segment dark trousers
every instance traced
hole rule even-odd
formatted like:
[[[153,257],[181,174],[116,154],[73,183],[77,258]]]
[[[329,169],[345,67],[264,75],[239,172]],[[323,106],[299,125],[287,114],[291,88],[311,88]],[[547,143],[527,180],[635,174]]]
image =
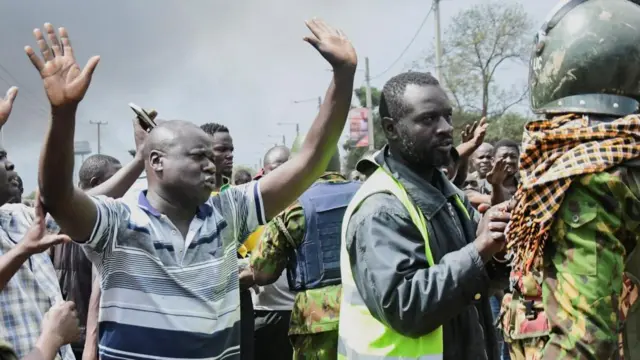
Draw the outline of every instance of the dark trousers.
[[[267,360],[292,359],[293,351],[288,335],[291,311],[269,311],[255,310],[255,360]]]
[[[241,360],[254,360],[254,325],[253,306],[251,294],[250,290],[241,290],[240,295],[241,328],[241,337],[240,346]]]

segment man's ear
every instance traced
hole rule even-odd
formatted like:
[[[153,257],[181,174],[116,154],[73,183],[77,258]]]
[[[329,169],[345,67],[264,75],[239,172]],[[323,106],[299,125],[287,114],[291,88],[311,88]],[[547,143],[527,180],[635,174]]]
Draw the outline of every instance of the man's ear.
[[[95,177],[92,177],[89,182],[90,189],[91,188],[93,188],[97,186],[101,183],[99,178]]]
[[[398,139],[399,137],[397,130],[397,122],[395,119],[388,117],[383,117],[381,120],[381,126],[384,133],[388,141],[394,141]]]
[[[156,172],[162,172],[163,170],[163,161],[165,154],[162,152],[158,150],[151,150],[149,154],[149,163],[151,168]]]

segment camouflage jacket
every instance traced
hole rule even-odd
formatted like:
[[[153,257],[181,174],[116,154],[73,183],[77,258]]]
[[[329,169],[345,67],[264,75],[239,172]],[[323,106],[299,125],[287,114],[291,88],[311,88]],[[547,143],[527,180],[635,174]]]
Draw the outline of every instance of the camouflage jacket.
[[[559,359],[588,357],[599,358],[611,358],[612,344],[618,340],[618,350],[627,359],[640,359],[637,324],[640,320],[640,313],[637,306],[640,272],[640,261],[638,245],[640,226],[640,163],[632,166],[619,166],[604,172],[584,175],[574,181],[560,207],[550,233],[551,242],[545,252],[545,275],[543,289],[545,310],[553,328],[559,330],[552,337],[554,342],[545,349],[545,354]]]
[[[292,312],[289,333],[294,335],[319,333],[329,331],[337,331],[339,316],[341,289],[342,285],[333,285],[328,287],[300,292],[296,295]],[[265,228],[261,241],[251,257],[251,263],[254,271],[279,275],[285,269],[290,257],[294,255],[295,248],[289,242],[273,220]],[[287,230],[298,246],[302,243],[305,233],[305,219],[303,209],[300,203],[297,201],[292,204],[278,216],[286,226]],[[346,178],[337,173],[326,173],[317,181],[334,183],[347,182]]]

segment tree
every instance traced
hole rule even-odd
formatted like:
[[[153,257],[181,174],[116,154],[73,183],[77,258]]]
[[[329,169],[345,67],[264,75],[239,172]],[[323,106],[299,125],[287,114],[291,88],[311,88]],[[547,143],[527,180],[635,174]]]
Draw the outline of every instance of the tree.
[[[531,45],[531,22],[528,15],[520,5],[507,2],[488,2],[462,11],[455,16],[445,32],[442,44],[443,54],[440,80],[447,89],[458,112],[474,112],[481,116],[498,117],[505,113],[508,109],[524,100],[527,93],[526,84],[512,84],[508,90],[495,83],[495,76],[499,70],[511,64],[525,64],[529,54]],[[414,65],[418,68],[435,68],[435,55],[431,55]],[[436,54],[433,49],[428,53]]]
[[[25,199],[31,200],[35,200],[36,195],[36,191],[35,190],[31,192],[27,195],[22,197]]]

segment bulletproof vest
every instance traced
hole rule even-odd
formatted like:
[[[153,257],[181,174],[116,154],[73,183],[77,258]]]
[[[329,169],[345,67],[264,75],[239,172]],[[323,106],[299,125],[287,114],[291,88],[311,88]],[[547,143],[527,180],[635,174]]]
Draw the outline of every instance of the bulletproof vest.
[[[344,183],[316,183],[310,188],[298,199],[303,209],[305,221],[305,236],[300,246],[296,248],[294,257],[290,257],[287,274],[289,286],[292,291],[301,291],[340,284],[340,252],[342,220],[347,207],[352,198],[362,183],[357,182],[346,182]]]

